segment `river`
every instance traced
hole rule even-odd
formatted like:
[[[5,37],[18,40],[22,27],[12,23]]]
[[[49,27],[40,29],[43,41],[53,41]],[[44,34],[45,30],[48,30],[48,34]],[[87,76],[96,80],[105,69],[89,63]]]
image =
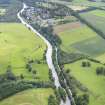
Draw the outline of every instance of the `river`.
[[[23,13],[23,12],[28,6],[24,3],[23,2],[23,7],[21,11],[20,10],[18,14],[17,15],[17,16],[21,22],[23,24],[28,28],[29,28],[37,35],[42,39],[44,39],[42,40],[46,43],[47,47],[46,58],[49,69],[52,71],[52,75],[54,79],[54,83],[56,87],[56,88],[61,87],[58,76],[53,63],[52,58],[52,54],[53,48],[49,41],[44,37],[42,36],[44,35],[42,35],[29,24],[21,17],[21,13]],[[59,105],[72,105],[69,103],[71,103],[69,98],[67,96],[65,104],[61,99],[61,104]]]

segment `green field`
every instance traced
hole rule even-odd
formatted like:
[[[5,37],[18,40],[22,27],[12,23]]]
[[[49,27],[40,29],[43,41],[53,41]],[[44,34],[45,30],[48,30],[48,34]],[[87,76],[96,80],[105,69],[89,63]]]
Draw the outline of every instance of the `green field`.
[[[103,54],[104,52],[105,54],[105,40],[100,37],[96,36],[98,37],[95,37],[81,41],[73,44],[71,46],[76,49],[82,53],[82,52],[86,54],[87,55],[94,57],[96,57]]]
[[[102,31],[105,36],[105,28],[104,30],[105,24],[104,25],[105,19],[105,11],[101,10],[95,10],[93,11],[92,11],[80,14],[80,16],[86,20],[88,22],[94,27],[101,31],[101,33]],[[105,55],[104,57],[105,53],[101,54],[103,55],[98,55],[100,56],[96,58],[99,60],[102,60],[102,62],[105,62]],[[103,56],[103,60],[102,58]]]
[[[73,24],[70,23],[66,29],[65,30],[65,26],[63,31],[63,29],[60,25],[61,29],[62,30],[60,33],[60,28],[59,28],[56,28],[60,26],[57,26],[55,27],[55,31],[56,31],[62,41],[61,48],[64,51],[68,53],[74,52],[77,53],[81,53],[92,57],[103,62],[105,62],[105,56],[104,56],[103,60],[102,58],[103,56],[101,55],[105,55],[105,45],[105,40],[101,37],[95,32],[87,26],[83,24],[79,25],[81,26],[76,26],[76,23],[75,26],[72,26]],[[101,18],[102,13],[98,14]],[[91,18],[90,21],[92,21]],[[58,29],[58,33],[57,30],[57,29]],[[69,25],[71,24],[71,26]],[[104,28],[103,29],[104,31]]]
[[[94,63],[90,61],[88,62],[91,62],[91,67],[87,67],[85,68],[80,65],[82,65],[82,61],[88,61],[86,60],[79,60],[81,61],[77,61],[77,62],[65,65],[66,70],[67,69],[69,68],[71,70],[71,74],[86,87],[88,88],[89,92],[88,92],[90,96],[90,101],[89,105],[105,105],[105,76],[97,76],[96,73],[96,68],[98,67],[102,67],[102,65],[100,64]]]
[[[97,10],[99,9],[91,11],[90,12],[86,12],[86,15],[88,13],[92,15],[103,17],[105,18],[105,11],[103,10]]]
[[[51,89],[32,89],[30,90],[25,91],[15,94],[15,95],[8,98],[0,102],[0,105],[48,105],[48,97],[51,95],[53,95],[53,90]]]
[[[31,60],[35,61],[32,63],[32,69],[37,71],[37,75],[36,73],[35,77],[38,77],[38,80],[43,81],[48,81],[49,79],[48,71],[48,67],[46,63],[42,63],[46,60],[43,59],[43,54],[46,48],[46,46],[42,40],[36,35],[21,24],[15,23],[1,23],[0,26],[0,73],[5,73],[6,70],[8,65],[11,65],[13,73],[17,76],[20,76],[20,74],[23,74],[26,80],[33,80],[33,74],[26,69],[26,64]],[[41,62],[39,65],[36,61],[40,61]]]
[[[104,25],[105,19],[105,11],[99,10],[94,10],[94,11],[83,13],[82,13],[79,15],[83,18],[93,26],[100,30],[101,31],[105,34],[105,28],[104,30],[105,24]]]

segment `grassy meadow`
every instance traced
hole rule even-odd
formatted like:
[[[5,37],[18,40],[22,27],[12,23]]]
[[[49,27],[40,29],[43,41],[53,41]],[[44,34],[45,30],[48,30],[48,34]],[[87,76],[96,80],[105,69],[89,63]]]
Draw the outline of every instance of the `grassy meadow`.
[[[67,69],[69,68],[71,70],[71,74],[79,81],[87,88],[88,88],[88,93],[90,97],[90,100],[89,105],[104,105],[105,103],[105,76],[97,76],[96,72],[96,68],[98,67],[102,67],[103,65],[96,63],[92,63],[94,62],[89,61],[91,63],[91,67],[83,67],[81,66],[83,61],[87,61],[88,60],[79,60],[81,61],[77,61],[77,62],[65,65],[66,70]],[[83,92],[81,91],[80,93],[80,89],[78,92],[79,92],[79,94]]]
[[[12,71],[15,75],[20,76],[18,75],[23,74],[25,78],[25,79],[32,80],[33,80],[33,74],[29,72],[26,68],[26,65],[28,61],[32,60],[34,61],[32,65],[33,70],[36,70],[37,72],[36,77],[37,77],[39,81],[47,81],[49,80],[48,71],[48,67],[46,63],[42,63],[45,62],[43,59],[43,55],[46,48],[46,46],[42,40],[36,35],[21,24],[15,23],[1,23],[0,26],[0,74],[3,73],[5,73],[8,65],[11,65],[12,69]],[[35,61],[40,61],[41,63],[42,64],[39,64]]]
[[[15,94],[15,95],[8,98],[0,102],[0,105],[48,105],[48,98],[50,95],[54,95],[53,90],[49,88],[50,89],[44,89],[40,88],[42,89],[34,89],[28,90]]]

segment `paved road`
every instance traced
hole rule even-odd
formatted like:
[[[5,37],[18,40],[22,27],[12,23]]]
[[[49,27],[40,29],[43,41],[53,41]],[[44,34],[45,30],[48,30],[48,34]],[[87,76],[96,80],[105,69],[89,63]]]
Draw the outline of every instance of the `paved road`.
[[[23,3],[23,8],[17,15],[21,22],[23,24],[27,27],[29,28],[42,39],[43,39],[47,46],[46,58],[49,69],[53,70],[52,71],[52,75],[55,81],[54,82],[54,83],[56,87],[56,88],[61,87],[58,76],[54,67],[52,60],[52,50],[53,50],[52,46],[47,39],[44,38],[43,35],[42,35],[39,33],[30,25],[21,17],[21,13],[27,8],[26,4]],[[65,103],[62,101],[61,100],[61,105],[71,105],[70,102],[69,98],[67,96],[67,99]]]

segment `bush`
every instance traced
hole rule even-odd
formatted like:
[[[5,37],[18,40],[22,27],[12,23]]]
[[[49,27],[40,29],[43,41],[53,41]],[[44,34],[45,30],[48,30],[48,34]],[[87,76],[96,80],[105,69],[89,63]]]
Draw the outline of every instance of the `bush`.
[[[97,68],[96,69],[96,74],[99,75],[105,75],[105,68],[103,67],[99,67]]]
[[[65,103],[66,99],[66,93],[64,89],[60,87],[59,88],[58,90],[61,98]]]
[[[75,101],[76,101],[76,105],[88,105],[89,103],[89,95],[88,94],[84,94],[82,95],[77,97]]]
[[[48,105],[58,105],[56,98],[52,95],[50,95],[48,99]]]

